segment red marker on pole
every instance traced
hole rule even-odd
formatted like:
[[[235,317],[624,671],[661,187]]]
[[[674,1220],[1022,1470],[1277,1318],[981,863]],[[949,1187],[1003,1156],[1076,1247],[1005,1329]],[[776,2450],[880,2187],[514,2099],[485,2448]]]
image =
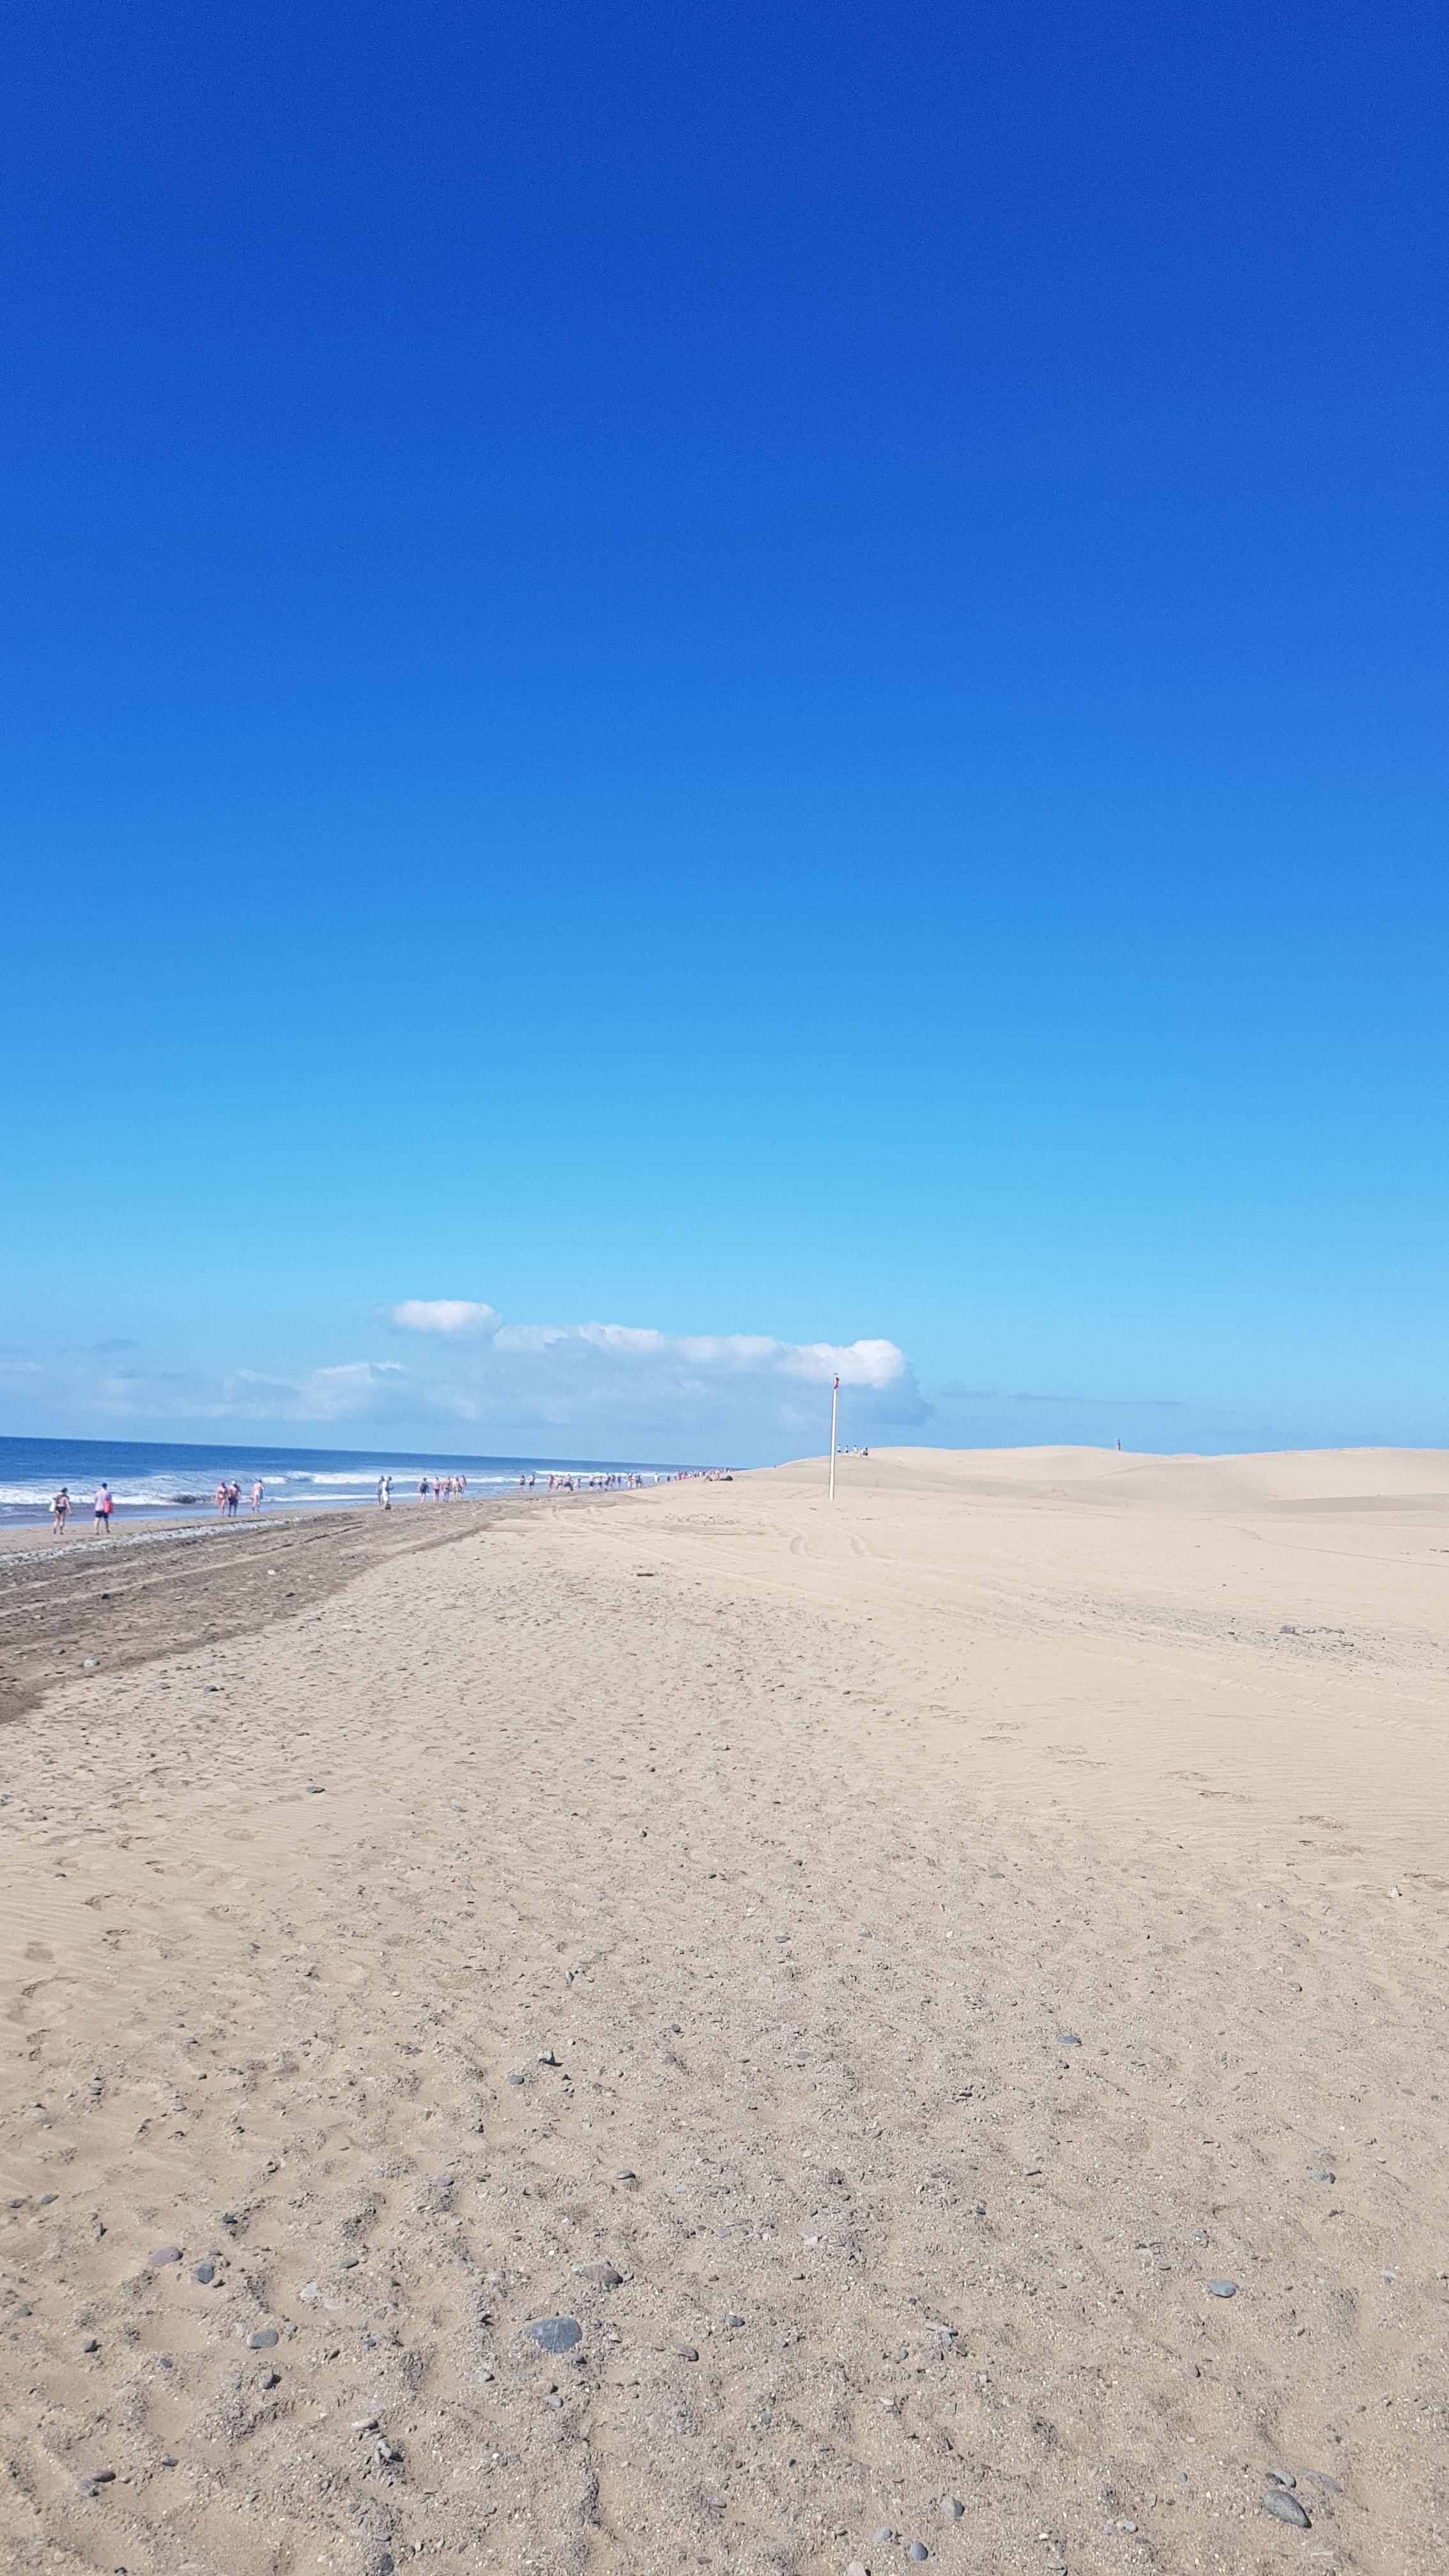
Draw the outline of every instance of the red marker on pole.
[[[839,1375],[835,1374],[833,1381],[830,1460],[829,1475],[829,1499],[835,1500],[835,1479],[836,1459]]]

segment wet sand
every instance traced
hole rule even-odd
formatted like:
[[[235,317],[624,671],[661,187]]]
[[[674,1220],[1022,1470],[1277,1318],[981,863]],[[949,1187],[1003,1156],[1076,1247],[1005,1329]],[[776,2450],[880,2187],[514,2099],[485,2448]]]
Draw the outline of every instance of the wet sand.
[[[1178,1463],[1062,1451],[959,1458],[903,1452],[845,1462],[833,1511],[818,1464],[573,1508],[493,1506],[424,1549],[408,1515],[341,1515],[280,1605],[250,1532],[136,1547],[107,1648],[89,1555],[45,1569],[44,1648],[9,1664],[18,1713],[0,1731],[5,2071],[0,2113],[0,2549],[16,2568],[285,2576],[304,2569],[886,2570],[917,2546],[960,2576],[1113,2569],[1430,2569],[1442,2553],[1449,2254],[1442,2217],[1449,1460],[1417,1453]]]

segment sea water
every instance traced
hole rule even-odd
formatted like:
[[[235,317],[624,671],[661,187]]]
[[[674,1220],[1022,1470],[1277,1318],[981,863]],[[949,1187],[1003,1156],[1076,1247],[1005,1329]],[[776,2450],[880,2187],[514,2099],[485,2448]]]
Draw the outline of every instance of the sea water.
[[[465,1474],[470,1499],[518,1490],[520,1479],[535,1476],[542,1487],[551,1473],[583,1480],[630,1474],[653,1484],[676,1470],[669,1466],[624,1461],[483,1457],[365,1451],[85,1440],[33,1440],[0,1436],[0,1528],[48,1521],[52,1496],[66,1484],[77,1519],[89,1520],[95,1491],[104,1479],[114,1496],[116,1526],[150,1519],[204,1516],[215,1512],[215,1487],[223,1481],[241,1486],[241,1511],[248,1514],[253,1485],[260,1479],[265,1489],[264,1511],[333,1508],[375,1501],[378,1478],[392,1475],[394,1507],[418,1501],[421,1481]]]

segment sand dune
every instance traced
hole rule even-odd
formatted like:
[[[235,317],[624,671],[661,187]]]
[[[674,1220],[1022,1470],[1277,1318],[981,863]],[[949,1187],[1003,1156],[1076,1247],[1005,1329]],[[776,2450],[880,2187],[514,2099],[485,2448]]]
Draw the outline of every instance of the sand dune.
[[[27,1555],[27,1589],[0,1590],[24,1702],[0,1735],[5,2072],[0,2121],[0,2549],[17,2569],[298,2576],[303,2569],[884,2571],[922,2548],[957,2576],[1109,2570],[1431,2569],[1443,2551],[1447,2248],[1441,2211],[1449,1458],[1376,1452],[1201,1462],[1044,1452],[847,1459],[832,1510],[821,1465],[476,1521],[450,1545],[344,1561],[367,1516],[339,1516],[290,1606],[198,1554],[113,1550],[119,1665],[47,1675],[101,1615],[84,1558]]]

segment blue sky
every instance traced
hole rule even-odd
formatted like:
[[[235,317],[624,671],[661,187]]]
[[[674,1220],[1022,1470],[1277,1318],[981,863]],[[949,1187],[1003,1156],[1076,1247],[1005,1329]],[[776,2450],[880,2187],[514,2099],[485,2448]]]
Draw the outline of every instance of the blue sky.
[[[1446,207],[1444,26],[1410,8],[591,8],[30,9],[0,39],[10,116],[0,267],[0,772],[7,1057],[0,1429],[29,1433],[285,1437],[754,1459],[816,1447],[834,1352],[847,1351],[846,1431],[877,1442],[1114,1439],[1150,1449],[1449,1438],[1445,1345]],[[444,1331],[417,1309],[489,1309]]]

